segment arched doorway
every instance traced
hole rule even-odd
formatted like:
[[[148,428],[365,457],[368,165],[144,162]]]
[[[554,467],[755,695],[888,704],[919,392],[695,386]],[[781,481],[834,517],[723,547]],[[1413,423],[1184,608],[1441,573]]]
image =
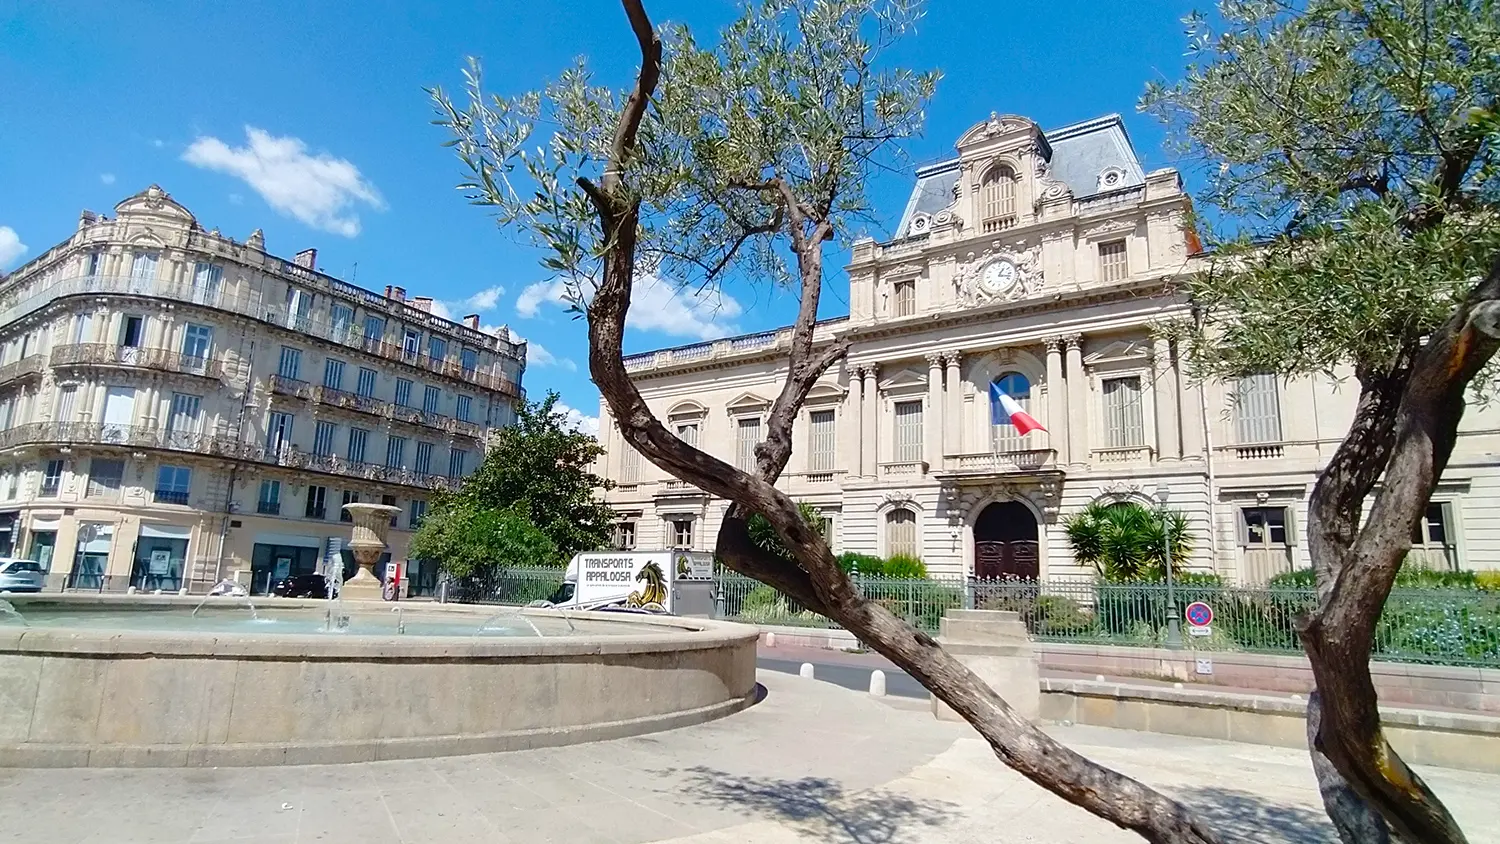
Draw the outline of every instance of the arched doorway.
[[[1039,550],[1037,521],[1030,509],[1018,501],[990,503],[980,514],[974,526],[974,575],[981,579],[1013,579],[1036,580],[1039,576]]]

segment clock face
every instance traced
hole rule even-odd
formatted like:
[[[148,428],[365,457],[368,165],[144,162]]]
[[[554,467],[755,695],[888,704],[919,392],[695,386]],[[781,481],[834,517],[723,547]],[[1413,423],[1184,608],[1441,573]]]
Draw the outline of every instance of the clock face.
[[[980,278],[981,285],[988,291],[992,293],[998,293],[1008,289],[1017,281],[1017,267],[1008,260],[1000,259],[991,262],[983,268]]]

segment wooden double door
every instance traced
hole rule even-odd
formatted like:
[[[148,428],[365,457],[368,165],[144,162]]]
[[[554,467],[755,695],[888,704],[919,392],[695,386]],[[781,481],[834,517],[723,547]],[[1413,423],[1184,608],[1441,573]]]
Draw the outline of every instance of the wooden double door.
[[[1040,574],[1039,557],[1038,526],[1032,512],[1023,504],[1012,501],[990,504],[980,515],[974,527],[974,576],[981,579],[1037,580]]]

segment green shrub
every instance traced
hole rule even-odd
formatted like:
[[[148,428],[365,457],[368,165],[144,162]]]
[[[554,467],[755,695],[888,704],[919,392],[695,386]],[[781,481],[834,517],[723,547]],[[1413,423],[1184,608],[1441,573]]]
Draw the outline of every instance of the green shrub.
[[[1479,600],[1455,601],[1454,596],[1435,592],[1430,595],[1393,597],[1388,602],[1377,625],[1374,653],[1380,656],[1428,662],[1453,663],[1471,663],[1492,662],[1500,657],[1500,598],[1486,596]]]
[[[925,565],[920,559],[909,555],[895,555],[884,561],[879,574],[884,577],[896,579],[919,580],[927,579],[928,574]]]
[[[1316,587],[1315,571],[1310,568],[1293,570],[1277,574],[1269,580],[1268,585],[1271,589],[1311,589]]]
[[[845,552],[837,557],[840,568],[847,574],[856,569],[862,575],[879,576],[884,574],[885,568],[885,562],[881,557],[855,552]]]
[[[748,613],[762,611],[775,606],[779,603],[784,605],[785,601],[775,589],[766,585],[758,585],[750,590],[741,601],[740,614],[744,615]]]
[[[1079,603],[1067,597],[1051,595],[1039,595],[1033,605],[1033,620],[1027,625],[1034,635],[1045,636],[1078,637],[1091,631],[1094,626],[1094,619]]]
[[[1479,589],[1487,591],[1500,591],[1500,570],[1484,570],[1474,572],[1476,585]]]
[[[1407,561],[1401,566],[1394,583],[1394,588],[1413,589],[1448,588],[1461,589],[1482,589],[1486,587],[1481,584],[1480,573],[1466,570],[1460,571],[1443,570],[1427,568],[1413,561]],[[1310,568],[1280,573],[1272,578],[1269,584],[1272,589],[1292,588],[1311,589],[1316,587],[1315,572]],[[1500,572],[1496,572],[1490,582],[1497,585],[1488,588],[1500,587]]]
[[[746,521],[746,528],[750,539],[757,546],[785,560],[791,561],[795,558],[782,543],[779,536],[767,518],[756,512]],[[814,529],[818,529],[822,521],[821,511],[812,505],[804,502],[798,502],[797,507],[805,522]]]

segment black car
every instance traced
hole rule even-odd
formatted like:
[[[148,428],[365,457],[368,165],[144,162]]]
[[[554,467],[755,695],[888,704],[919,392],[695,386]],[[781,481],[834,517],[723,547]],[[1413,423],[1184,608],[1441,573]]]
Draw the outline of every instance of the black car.
[[[272,589],[273,594],[280,597],[301,598],[316,598],[320,599],[328,597],[327,582],[322,574],[303,574],[289,576],[277,582]]]

